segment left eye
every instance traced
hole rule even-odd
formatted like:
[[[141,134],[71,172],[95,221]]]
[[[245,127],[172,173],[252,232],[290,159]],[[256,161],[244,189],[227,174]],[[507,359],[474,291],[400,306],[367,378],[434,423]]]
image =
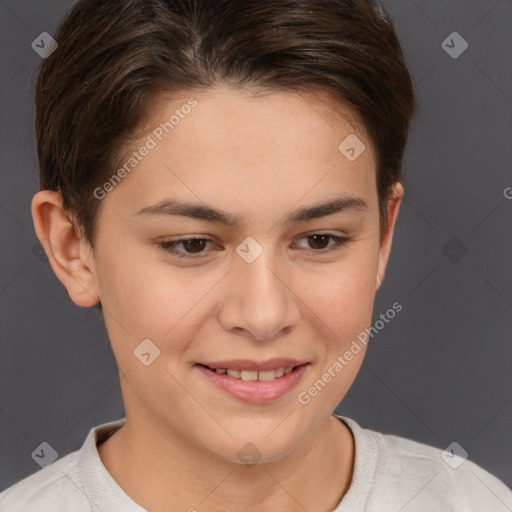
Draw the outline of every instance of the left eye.
[[[169,241],[159,242],[158,245],[162,250],[179,258],[194,259],[198,259],[203,258],[202,254],[204,253],[203,249],[208,242],[213,243],[213,239],[206,237],[190,237]],[[313,246],[318,245],[324,245],[324,242],[331,239],[335,242],[327,248],[321,247],[320,250],[316,249],[308,252],[316,254],[324,254],[338,249],[343,245],[352,240],[350,237],[340,236],[323,233],[315,233],[302,237],[302,239],[308,239],[313,241]],[[185,252],[180,251],[175,248],[180,244],[184,244]]]

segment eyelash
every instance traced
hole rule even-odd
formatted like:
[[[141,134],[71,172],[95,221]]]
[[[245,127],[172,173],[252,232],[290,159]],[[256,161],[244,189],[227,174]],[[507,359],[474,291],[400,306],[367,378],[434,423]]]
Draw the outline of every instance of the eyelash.
[[[158,243],[158,246],[165,252],[182,259],[197,260],[201,259],[205,256],[200,256],[205,252],[197,253],[199,256],[191,256],[185,253],[176,250],[175,247],[179,244],[183,242],[197,240],[213,242],[213,239],[206,237],[191,237],[189,238],[183,238],[172,241],[166,241]],[[309,238],[318,235],[326,236],[332,239],[335,243],[330,248],[321,250],[312,250],[306,252],[313,254],[325,255],[339,249],[344,245],[353,240],[351,237],[339,236],[327,233],[317,232],[301,237],[304,238]]]

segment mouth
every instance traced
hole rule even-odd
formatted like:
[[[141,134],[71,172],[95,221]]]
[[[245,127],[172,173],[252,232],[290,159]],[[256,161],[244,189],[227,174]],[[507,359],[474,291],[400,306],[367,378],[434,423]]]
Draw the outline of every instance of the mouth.
[[[303,366],[310,363],[305,363],[293,366],[283,367],[278,367],[274,369],[262,370],[252,370],[232,368],[227,368],[211,367],[202,363],[198,363],[197,365],[220,375],[225,375],[234,379],[242,380],[247,382],[252,381],[262,381],[267,382],[282,378],[286,375],[295,371],[301,366]]]
[[[311,364],[310,362],[293,364],[289,366],[278,366],[261,370],[247,369],[247,365],[237,363],[238,368],[233,368],[234,362],[213,363],[215,367],[204,363],[197,363],[193,365],[201,382],[206,383],[212,389],[218,389],[221,393],[229,395],[241,401],[252,404],[267,404],[286,397],[292,398],[290,394],[308,372],[308,368]],[[267,366],[271,363],[267,362]]]

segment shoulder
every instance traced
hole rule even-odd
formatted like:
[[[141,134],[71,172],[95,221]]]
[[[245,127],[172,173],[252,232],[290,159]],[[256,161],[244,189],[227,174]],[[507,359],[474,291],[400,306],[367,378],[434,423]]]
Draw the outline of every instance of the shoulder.
[[[387,433],[379,432],[363,425],[348,417],[335,415],[347,424],[355,438],[355,461],[352,483],[344,499],[348,510],[359,509],[369,512],[394,512],[398,511],[431,512],[436,509],[445,512],[478,512],[490,510],[494,512],[512,512],[512,490],[494,475],[466,457],[459,456],[460,448],[451,451],[407,438]]]
[[[5,512],[41,512],[45,510],[51,510],[55,512],[73,510],[74,512],[89,511],[91,506],[82,489],[78,476],[77,463],[79,455],[79,449],[67,455],[17,482],[0,493],[0,511]]]
[[[494,475],[463,455],[457,455],[458,450],[450,451],[399,436],[364,429],[374,437],[379,447],[379,457],[376,470],[375,483],[384,490],[395,487],[398,502],[402,507],[407,501],[416,510],[423,510],[422,506],[442,506],[444,510],[462,510],[469,511],[492,510],[496,512],[510,512],[512,508],[512,490]]]

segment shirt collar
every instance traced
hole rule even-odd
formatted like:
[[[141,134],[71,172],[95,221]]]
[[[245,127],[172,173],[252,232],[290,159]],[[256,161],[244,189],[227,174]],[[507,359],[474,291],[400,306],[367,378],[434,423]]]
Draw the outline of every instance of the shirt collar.
[[[352,478],[349,488],[338,505],[333,512],[359,512],[362,510],[366,510],[367,502],[373,488],[378,458],[378,445],[376,440],[369,430],[362,427],[353,419],[343,416],[334,414],[334,416],[347,425],[352,432],[354,439],[355,458]]]
[[[117,430],[125,424],[126,418],[102,424],[91,429],[79,453],[78,466],[79,475],[86,494],[90,502],[97,507],[92,509],[104,512],[117,512],[121,510],[125,512],[148,512],[129,497],[114,479],[104,466],[97,449],[97,444],[105,440]]]

